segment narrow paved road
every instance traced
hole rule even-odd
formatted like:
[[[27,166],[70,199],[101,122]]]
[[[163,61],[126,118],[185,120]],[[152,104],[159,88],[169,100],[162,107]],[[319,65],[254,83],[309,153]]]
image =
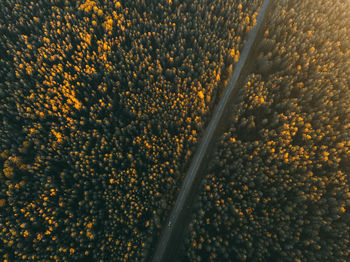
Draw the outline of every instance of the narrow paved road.
[[[176,252],[182,239],[184,231],[187,225],[196,193],[198,190],[201,179],[205,172],[209,158],[215,145],[215,140],[220,136],[227,125],[230,115],[230,108],[236,96],[238,88],[243,86],[243,82],[245,77],[249,72],[254,56],[257,52],[256,47],[264,32],[264,26],[271,8],[273,0],[265,0],[262,5],[258,16],[256,25],[251,32],[245,45],[239,61],[236,66],[227,88],[219,102],[211,120],[201,140],[184,180],[174,207],[162,232],[153,257],[153,262],[159,262],[163,261],[170,262],[176,258]]]

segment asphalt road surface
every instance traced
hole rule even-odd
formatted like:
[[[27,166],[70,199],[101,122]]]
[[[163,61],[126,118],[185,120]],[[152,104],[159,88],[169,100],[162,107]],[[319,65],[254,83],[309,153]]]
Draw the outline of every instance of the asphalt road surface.
[[[211,120],[200,141],[199,145],[190,165],[189,169],[185,177],[175,204],[166,224],[164,227],[155,250],[152,261],[157,262],[165,261],[170,262],[176,260],[176,253],[182,240],[184,231],[188,223],[195,197],[199,187],[202,178],[204,174],[215,144],[216,139],[223,133],[229,122],[230,117],[234,113],[229,110],[234,102],[239,88],[243,86],[244,79],[250,71],[257,49],[256,47],[264,32],[265,25],[272,7],[273,0],[265,0],[262,5],[258,16],[256,25],[250,33],[241,55],[240,59],[234,70],[228,86],[219,102]]]

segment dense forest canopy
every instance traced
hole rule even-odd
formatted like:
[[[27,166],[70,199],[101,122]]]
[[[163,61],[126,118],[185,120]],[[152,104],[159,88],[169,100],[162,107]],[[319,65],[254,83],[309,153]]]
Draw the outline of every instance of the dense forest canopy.
[[[150,246],[156,241],[160,229],[174,203],[179,186],[182,182],[185,164],[189,161],[202,130],[233,65],[238,60],[247,35],[254,25],[261,1],[206,0],[194,1],[146,1],[86,0],[78,1],[56,0],[8,0],[0,2],[0,206],[2,215],[0,219],[0,255],[9,261],[85,260],[122,261],[138,261],[144,259]]]

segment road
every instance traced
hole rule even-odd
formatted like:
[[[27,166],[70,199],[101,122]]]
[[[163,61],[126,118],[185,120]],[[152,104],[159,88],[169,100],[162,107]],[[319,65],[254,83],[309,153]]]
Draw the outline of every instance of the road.
[[[223,133],[226,128],[230,118],[234,112],[229,111],[237,96],[238,88],[243,86],[244,77],[248,74],[257,51],[255,47],[263,35],[265,22],[266,23],[268,14],[272,8],[272,0],[265,0],[261,6],[256,25],[250,33],[239,60],[233,72],[229,83],[214,112],[213,116],[206,129],[191,163],[182,185],[175,204],[171,212],[167,222],[162,232],[154,253],[152,261],[157,262],[165,261],[170,262],[175,260],[178,248],[183,236],[183,233],[189,221],[190,216],[195,197],[199,187],[201,179],[205,175],[205,171],[214,147],[216,139]]]

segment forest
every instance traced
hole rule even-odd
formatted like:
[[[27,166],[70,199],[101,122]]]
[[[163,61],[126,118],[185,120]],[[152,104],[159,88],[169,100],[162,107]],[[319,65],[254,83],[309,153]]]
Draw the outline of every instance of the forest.
[[[5,261],[145,261],[158,239],[162,228],[174,204],[186,171],[203,132],[240,56],[248,36],[256,22],[262,0],[156,0],[76,0],[7,0],[0,3],[0,258]],[[179,261],[347,261],[350,255],[350,2],[346,0],[280,0],[276,5],[266,27],[252,71],[246,77],[239,102],[233,105],[230,127],[220,138],[206,174],[179,255]]]
[[[348,261],[350,256],[350,60],[350,16],[349,1],[282,1],[277,4],[262,41],[260,42],[256,65],[246,80],[240,103],[234,105],[230,128],[221,137],[215,154],[202,186],[198,204],[189,227],[179,261]]]
[[[182,180],[185,167],[191,156],[203,128],[233,64],[238,61],[246,36],[253,27],[261,1],[178,1],[112,1],[108,0],[90,1],[41,0],[37,1],[11,0],[0,2],[0,118],[0,204],[1,208],[0,253],[4,260],[13,261],[71,261],[88,259],[106,261],[138,261],[144,259],[151,244],[155,241],[173,203]]]

